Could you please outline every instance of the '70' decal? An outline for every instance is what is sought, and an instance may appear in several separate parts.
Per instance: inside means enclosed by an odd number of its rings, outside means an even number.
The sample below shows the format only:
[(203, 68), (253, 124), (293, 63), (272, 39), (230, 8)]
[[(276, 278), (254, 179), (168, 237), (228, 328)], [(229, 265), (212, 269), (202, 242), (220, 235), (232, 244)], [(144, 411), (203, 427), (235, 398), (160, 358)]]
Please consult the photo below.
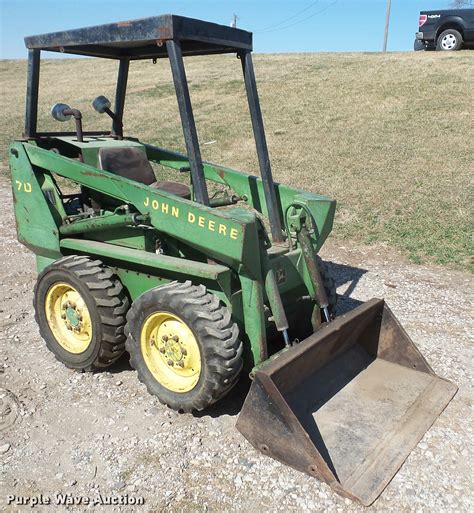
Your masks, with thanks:
[(27, 193), (31, 193), (32, 192), (32, 188), (31, 183), (27, 182), (23, 182), (18, 180), (15, 180), (15, 181), (17, 188), (18, 191), (23, 191)]

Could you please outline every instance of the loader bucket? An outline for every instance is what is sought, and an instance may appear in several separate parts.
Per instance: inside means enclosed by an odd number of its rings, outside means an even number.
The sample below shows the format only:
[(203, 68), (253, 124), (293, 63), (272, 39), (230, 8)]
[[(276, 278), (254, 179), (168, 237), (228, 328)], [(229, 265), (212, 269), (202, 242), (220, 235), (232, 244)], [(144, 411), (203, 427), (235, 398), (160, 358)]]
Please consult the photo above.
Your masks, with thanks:
[(261, 452), (327, 483), (339, 494), (369, 505), (380, 495), (412, 450), (455, 395), (458, 387), (434, 373), (383, 300), (373, 299), (324, 326), (302, 342), (264, 364), (255, 374), (254, 380), (237, 422), (237, 429)]

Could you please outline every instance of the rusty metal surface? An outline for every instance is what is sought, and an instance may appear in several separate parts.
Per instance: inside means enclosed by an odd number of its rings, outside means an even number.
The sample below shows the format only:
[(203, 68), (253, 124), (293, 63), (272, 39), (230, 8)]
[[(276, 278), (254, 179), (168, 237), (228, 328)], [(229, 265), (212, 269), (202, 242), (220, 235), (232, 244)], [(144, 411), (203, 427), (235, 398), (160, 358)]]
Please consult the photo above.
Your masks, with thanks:
[[(298, 241), (301, 247), (304, 259), (315, 290), (315, 299), (316, 299), (320, 309), (328, 308), (329, 304), (326, 292), (319, 267), (318, 260), (314, 252), (313, 246), (311, 242), (308, 230), (304, 225), (297, 233)], [(324, 319), (328, 321), (330, 319)]]
[(184, 64), (183, 55), (183, 49), (180, 41), (172, 40), (166, 41), (166, 46), (169, 58), (181, 120), (183, 134), (184, 136), (192, 181), (194, 201), (205, 205), (209, 205), (209, 196), (206, 182), (198, 137)]
[(184, 198), (189, 199), (191, 195), (190, 187), (187, 185), (182, 183), (170, 181), (158, 181), (151, 184), (151, 187), (155, 188), (168, 193)]
[(257, 370), (254, 381), (237, 423), (238, 430), (262, 453), (327, 482), (337, 493), (368, 505), (376, 499), (394, 476), (411, 451), (457, 392), (456, 385), (436, 376), (397, 321), (383, 300), (373, 299), (327, 325), (298, 345)]
[(25, 37), (25, 44), (28, 49), (38, 49), (59, 52), (88, 55), (97, 57), (122, 59), (126, 57), (132, 59), (167, 57), (165, 42), (172, 39), (183, 42), (183, 55), (223, 53), (233, 52), (252, 49), (252, 33), (243, 30), (222, 25), (190, 18), (168, 14), (146, 18), (31, 36)]

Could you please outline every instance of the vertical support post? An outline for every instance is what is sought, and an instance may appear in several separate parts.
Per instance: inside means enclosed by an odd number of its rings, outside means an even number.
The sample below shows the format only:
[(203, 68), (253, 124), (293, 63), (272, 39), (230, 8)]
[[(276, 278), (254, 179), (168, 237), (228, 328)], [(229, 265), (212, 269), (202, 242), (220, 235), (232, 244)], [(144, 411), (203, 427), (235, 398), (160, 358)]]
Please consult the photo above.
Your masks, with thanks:
[(249, 339), (253, 358), (253, 365), (257, 365), (268, 358), (268, 352), (266, 336), (266, 328), (264, 312), (264, 294), (262, 280), (249, 277), (244, 274), (240, 274), (240, 279), (242, 290), (242, 295), (243, 317), (245, 325), (245, 332)]
[(386, 11), (386, 17), (384, 35), (383, 52), (386, 52), (387, 50), (388, 35), (389, 29), (390, 14), (391, 8), (391, 0), (387, 0)]
[(117, 119), (114, 119), (112, 125), (112, 134), (123, 137), (123, 130), (121, 124), (123, 120), (123, 116), (129, 69), (129, 58), (121, 58), (119, 64), (119, 68), (116, 87), (114, 111)]
[(178, 103), (183, 131), (190, 167), (195, 200), (200, 203), (205, 205), (209, 205), (209, 199), (197, 134), (189, 92), (180, 42), (176, 40), (167, 40), (167, 50), (170, 62)]
[(261, 175), (265, 196), (273, 242), (283, 242), (283, 237), (275, 189), (272, 174), (264, 128), (263, 119), (260, 107), (253, 65), (252, 59), (250, 51), (239, 53), (241, 60), (250, 113), (256, 146)]
[(37, 128), (38, 94), (39, 90), (40, 56), (40, 49), (28, 49), (28, 56), (27, 81), (26, 103), (25, 124), (25, 137), (33, 138), (36, 136)]

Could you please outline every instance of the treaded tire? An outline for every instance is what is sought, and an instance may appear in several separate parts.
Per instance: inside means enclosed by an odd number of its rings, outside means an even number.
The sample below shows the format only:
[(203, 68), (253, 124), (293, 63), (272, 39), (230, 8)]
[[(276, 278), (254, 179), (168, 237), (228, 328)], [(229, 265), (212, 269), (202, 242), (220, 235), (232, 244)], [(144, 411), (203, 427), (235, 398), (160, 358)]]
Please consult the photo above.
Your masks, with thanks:
[[(457, 51), (461, 49), (463, 45), (463, 40), (462, 36), (460, 32), (454, 29), (447, 29), (440, 34), (437, 39), (436, 46), (436, 50), (441, 51)], [(443, 47), (443, 39), (447, 36), (451, 36), (456, 39), (453, 47), (447, 48)]]
[[(125, 329), (127, 337), (126, 348), (130, 355), (130, 364), (136, 369), (139, 379), (147, 388), (149, 393), (157, 396), (160, 402), (177, 411), (191, 412), (195, 410), (200, 411), (208, 407), (226, 395), (237, 382), (242, 368), (242, 343), (238, 337), (239, 333), (237, 325), (232, 322), (230, 312), (215, 295), (207, 292), (206, 287), (193, 285), (189, 280), (183, 283), (175, 282), (149, 290), (134, 301), (127, 315), (127, 323)], [(199, 347), (201, 362), (200, 376), (194, 388), (185, 392), (174, 392), (158, 381), (148, 367), (143, 356), (141, 348), (141, 334), (142, 328), (148, 317), (157, 312), (167, 312), (177, 316), (185, 323), (192, 332)]]
[[(44, 269), (40, 274), (35, 285), (33, 303), (35, 311), (35, 319), (39, 327), (39, 331), (47, 346), (57, 359), (70, 368), (85, 371), (93, 371), (105, 368), (111, 365), (125, 352), (125, 337), (124, 332), (125, 318), (130, 302), (121, 283), (114, 273), (99, 260), (93, 260), (85, 256), (72, 255), (59, 259)], [(64, 282), (73, 286), (79, 293), (87, 306), (92, 323), (92, 339), (87, 347), (83, 352), (78, 354), (67, 351), (57, 340), (50, 328), (45, 311), (45, 299), (49, 289), (56, 283)]]
[(337, 296), (335, 282), (334, 278), (330, 274), (327, 263), (322, 260), (318, 255), (317, 257), (319, 266), (324, 287), (328, 300), (328, 308), (331, 319), (333, 319), (336, 317), (337, 303)]

